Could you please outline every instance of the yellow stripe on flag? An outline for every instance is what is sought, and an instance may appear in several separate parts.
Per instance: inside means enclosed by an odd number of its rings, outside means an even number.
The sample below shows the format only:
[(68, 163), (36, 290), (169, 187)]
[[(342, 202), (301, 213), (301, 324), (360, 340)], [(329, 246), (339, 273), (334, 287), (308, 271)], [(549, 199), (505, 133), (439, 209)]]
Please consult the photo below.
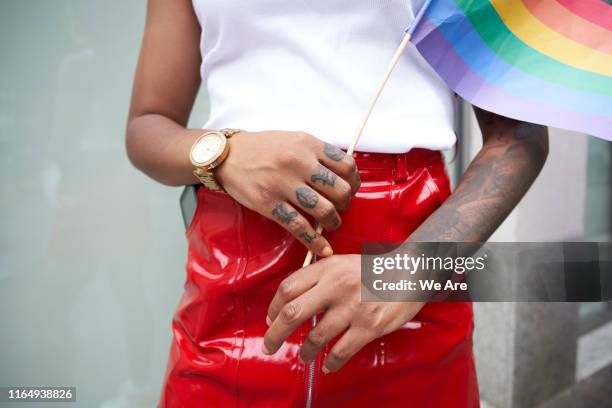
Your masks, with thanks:
[(544, 24), (530, 12), (521, 0), (491, 0), (491, 3), (503, 21), (514, 35), (529, 46), (550, 57), (568, 65), (585, 70), (612, 77), (612, 55), (601, 52), (569, 39)]

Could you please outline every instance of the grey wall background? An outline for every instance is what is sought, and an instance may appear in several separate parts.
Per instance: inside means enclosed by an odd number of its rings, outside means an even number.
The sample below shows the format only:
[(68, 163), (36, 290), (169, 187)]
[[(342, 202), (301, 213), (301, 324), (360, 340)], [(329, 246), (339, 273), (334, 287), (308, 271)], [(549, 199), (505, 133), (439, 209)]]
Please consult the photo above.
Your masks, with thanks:
[[(93, 0), (0, 0), (0, 199), (0, 385), (75, 385), (78, 389), (78, 407), (151, 407), (157, 401), (170, 341), (170, 320), (182, 290), (186, 249), (178, 204), (179, 190), (158, 185), (133, 169), (126, 158), (123, 141), (130, 91), (144, 21), (145, 1)], [(499, 231), (498, 239), (559, 239), (578, 236), (589, 228), (604, 238), (609, 230), (609, 193), (610, 179), (604, 177), (609, 166), (605, 145), (593, 144), (586, 137), (557, 133), (550, 161), (539, 183)], [(484, 397), (497, 406), (518, 406), (514, 395), (521, 392), (520, 343), (516, 336), (523, 324), (520, 310), (501, 305), (477, 306), (476, 348)], [(468, 110), (463, 115), (463, 154), (467, 160), (478, 147), (478, 133)], [(581, 161), (590, 154), (602, 154), (603, 170), (594, 169), (595, 180)], [(191, 122), (196, 126), (204, 121), (207, 111), (202, 99), (194, 111)], [(573, 314), (555, 314), (556, 327), (570, 327), (561, 323), (577, 324)], [(533, 343), (540, 351), (548, 345)]]
[[(151, 407), (156, 402), (169, 348), (171, 316), (182, 289), (186, 248), (178, 205), (180, 190), (161, 186), (134, 170), (125, 156), (123, 138), (132, 80), (144, 23), (146, 1), (90, 0), (0, 0), (0, 192), (0, 323), (0, 384), (5, 386), (30, 385), (77, 385), (78, 407)], [(206, 110), (197, 108), (193, 120), (201, 124)]]

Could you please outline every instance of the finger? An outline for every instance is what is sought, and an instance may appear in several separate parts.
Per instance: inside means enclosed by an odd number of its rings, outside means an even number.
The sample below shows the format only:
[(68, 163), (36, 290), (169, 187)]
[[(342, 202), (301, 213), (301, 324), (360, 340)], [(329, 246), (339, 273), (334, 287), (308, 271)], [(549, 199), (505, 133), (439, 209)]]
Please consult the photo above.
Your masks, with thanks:
[(324, 310), (328, 301), (324, 291), (320, 286), (315, 286), (297, 298), (284, 305), (264, 335), (262, 351), (266, 354), (272, 354), (276, 352), (287, 338), (303, 323), (308, 319), (318, 313)]
[(360, 184), (360, 180), (356, 163), (353, 157), (347, 154), (339, 148), (328, 143), (323, 143), (320, 151), (318, 155), (320, 162), (344, 180), (350, 185), (352, 194), (354, 194), (359, 188)]
[(336, 371), (346, 364), (350, 358), (351, 358), (369, 342), (375, 339), (375, 336), (371, 335), (368, 331), (361, 329), (350, 328), (334, 345), (326, 357), (323, 363), (323, 372), (327, 373)]
[[(353, 195), (351, 185), (346, 181), (336, 175), (324, 166), (319, 163), (311, 172), (310, 176), (305, 182), (312, 187), (324, 197), (332, 203), (337, 210), (343, 211), (347, 208)], [(331, 172), (330, 178), (323, 178), (326, 172)]]
[(306, 363), (310, 363), (323, 348), (332, 340), (349, 327), (350, 315), (346, 310), (332, 307), (326, 312), (321, 321), (317, 323), (315, 327), (311, 329), (300, 350), (300, 358)]
[(282, 281), (277, 289), (275, 294), (268, 308), (267, 318), (271, 322), (275, 320), (283, 306), (304, 293), (316, 285), (320, 278), (322, 269), (319, 264), (322, 260), (318, 262), (311, 264), (294, 272)]
[(309, 187), (303, 185), (294, 189), (295, 194), (293, 196), (288, 198), (291, 203), (305, 212), (313, 216), (326, 230), (331, 231), (338, 229), (341, 224), (341, 219), (335, 207), (331, 202)]
[(270, 212), (273, 219), (292, 234), (296, 238), (315, 254), (323, 257), (327, 257), (333, 254), (331, 246), (325, 238), (316, 232), (307, 220), (292, 206), (288, 203), (284, 202), (277, 202)]

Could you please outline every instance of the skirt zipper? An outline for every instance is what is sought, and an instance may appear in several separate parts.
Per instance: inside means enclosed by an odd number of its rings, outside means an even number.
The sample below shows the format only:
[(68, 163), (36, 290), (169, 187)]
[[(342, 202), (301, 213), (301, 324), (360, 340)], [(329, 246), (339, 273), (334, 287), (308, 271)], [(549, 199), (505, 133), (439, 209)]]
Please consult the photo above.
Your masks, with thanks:
[[(316, 370), (316, 363), (318, 356), (311, 362), (307, 365), (306, 380), (306, 401), (305, 408), (311, 408), (312, 406), (313, 393), (314, 381)], [(317, 316), (316, 314), (310, 319), (309, 331), (315, 327), (317, 323)], [(315, 255), (312, 260), (312, 262), (316, 262), (319, 258)]]
[[(316, 364), (317, 356), (312, 362), (307, 365), (307, 371), (306, 376), (307, 374), (306, 389), (306, 401), (305, 408), (311, 408), (312, 404), (313, 392), (314, 380), (316, 369)], [(317, 319), (316, 315), (311, 318), (310, 323), (310, 329), (314, 328), (317, 323)]]

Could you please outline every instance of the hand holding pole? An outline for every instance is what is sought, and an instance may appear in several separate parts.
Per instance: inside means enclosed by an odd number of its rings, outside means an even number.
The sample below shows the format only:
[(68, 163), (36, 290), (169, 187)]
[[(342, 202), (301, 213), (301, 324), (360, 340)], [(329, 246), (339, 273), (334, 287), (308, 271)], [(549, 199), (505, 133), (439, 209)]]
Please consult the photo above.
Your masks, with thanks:
[[(370, 101), (366, 112), (350, 145), (347, 151), (347, 155), (352, 155), (358, 143), (369, 118), (381, 94), (393, 71), (410, 40), (411, 33), (409, 30), (404, 36), (390, 63), (384, 76), (375, 93)], [(304, 260), (303, 267), (309, 265), (312, 261), (313, 255), (312, 251), (309, 250)], [(316, 230), (317, 235), (322, 233), (322, 226), (318, 223)]]

